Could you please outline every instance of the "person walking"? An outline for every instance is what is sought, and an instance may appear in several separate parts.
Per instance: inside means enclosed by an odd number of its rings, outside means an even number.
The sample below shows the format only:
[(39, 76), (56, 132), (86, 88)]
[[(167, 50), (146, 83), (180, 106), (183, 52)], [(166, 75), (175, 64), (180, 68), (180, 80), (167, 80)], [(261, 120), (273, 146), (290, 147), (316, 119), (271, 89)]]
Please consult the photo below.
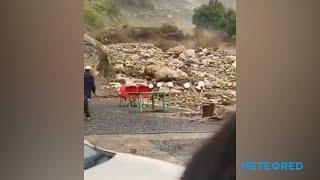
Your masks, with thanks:
[(89, 99), (91, 99), (91, 94), (93, 93), (95, 95), (96, 88), (95, 85), (94, 77), (91, 73), (91, 66), (85, 66), (84, 75), (84, 114), (86, 118), (86, 119), (90, 119), (89, 104)]

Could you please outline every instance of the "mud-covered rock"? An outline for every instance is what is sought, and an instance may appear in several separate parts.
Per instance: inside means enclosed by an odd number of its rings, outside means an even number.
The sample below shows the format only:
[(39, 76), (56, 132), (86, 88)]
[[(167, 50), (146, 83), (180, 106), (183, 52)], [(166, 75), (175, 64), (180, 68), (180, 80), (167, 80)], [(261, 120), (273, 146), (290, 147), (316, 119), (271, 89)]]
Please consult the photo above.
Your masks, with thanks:
[(183, 52), (183, 53), (187, 59), (195, 58), (196, 57), (195, 50), (192, 49), (188, 49)]
[(184, 72), (179, 69), (175, 70), (172, 69), (168, 67), (161, 67), (154, 72), (153, 77), (158, 81), (165, 81), (165, 82), (177, 80), (187, 78), (188, 75)]
[(178, 46), (171, 48), (168, 49), (167, 52), (169, 55), (178, 55), (184, 51), (185, 51), (186, 48), (184, 46), (180, 45), (181, 46)]

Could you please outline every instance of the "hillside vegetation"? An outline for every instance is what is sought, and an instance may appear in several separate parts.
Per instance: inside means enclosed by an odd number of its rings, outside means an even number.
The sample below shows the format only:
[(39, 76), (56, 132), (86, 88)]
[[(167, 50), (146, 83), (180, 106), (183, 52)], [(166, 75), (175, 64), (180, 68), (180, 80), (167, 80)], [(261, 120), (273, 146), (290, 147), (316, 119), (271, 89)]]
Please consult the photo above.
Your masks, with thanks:
[(107, 24), (118, 23), (121, 19), (121, 15), (120, 10), (117, 5), (117, 4), (114, 3), (114, 0), (84, 0), (84, 18), (85, 26), (86, 28), (99, 29), (103, 27)]
[[(186, 32), (190, 33), (194, 27), (192, 21), (192, 17), (194, 13), (194, 9), (199, 7), (203, 4), (208, 4), (208, 0), (84, 0), (84, 12), (85, 28), (92, 29), (99, 29), (105, 27), (112, 27), (125, 24), (133, 26), (158, 27), (165, 23), (173, 24)], [(229, 8), (236, 8), (235, 0), (221, 0), (221, 2)]]

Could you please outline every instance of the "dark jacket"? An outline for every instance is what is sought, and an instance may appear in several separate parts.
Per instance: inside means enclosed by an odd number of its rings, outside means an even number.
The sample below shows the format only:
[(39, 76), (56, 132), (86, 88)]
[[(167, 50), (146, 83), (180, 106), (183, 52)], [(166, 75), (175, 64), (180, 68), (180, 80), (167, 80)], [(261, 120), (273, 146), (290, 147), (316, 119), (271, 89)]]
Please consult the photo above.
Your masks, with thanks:
[(88, 97), (89, 98), (91, 98), (91, 92), (95, 93), (96, 88), (95, 86), (94, 77), (89, 73), (91, 72), (85, 72), (84, 75), (84, 95)]

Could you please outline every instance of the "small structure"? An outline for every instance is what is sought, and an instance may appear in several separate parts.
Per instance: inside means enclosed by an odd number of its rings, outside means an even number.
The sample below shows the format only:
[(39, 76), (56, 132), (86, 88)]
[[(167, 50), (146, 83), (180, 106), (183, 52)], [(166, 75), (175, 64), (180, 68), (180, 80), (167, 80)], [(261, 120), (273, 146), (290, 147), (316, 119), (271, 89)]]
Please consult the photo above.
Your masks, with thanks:
[(203, 118), (210, 117), (214, 116), (215, 106), (215, 104), (211, 102), (206, 102), (202, 104), (202, 116)]

